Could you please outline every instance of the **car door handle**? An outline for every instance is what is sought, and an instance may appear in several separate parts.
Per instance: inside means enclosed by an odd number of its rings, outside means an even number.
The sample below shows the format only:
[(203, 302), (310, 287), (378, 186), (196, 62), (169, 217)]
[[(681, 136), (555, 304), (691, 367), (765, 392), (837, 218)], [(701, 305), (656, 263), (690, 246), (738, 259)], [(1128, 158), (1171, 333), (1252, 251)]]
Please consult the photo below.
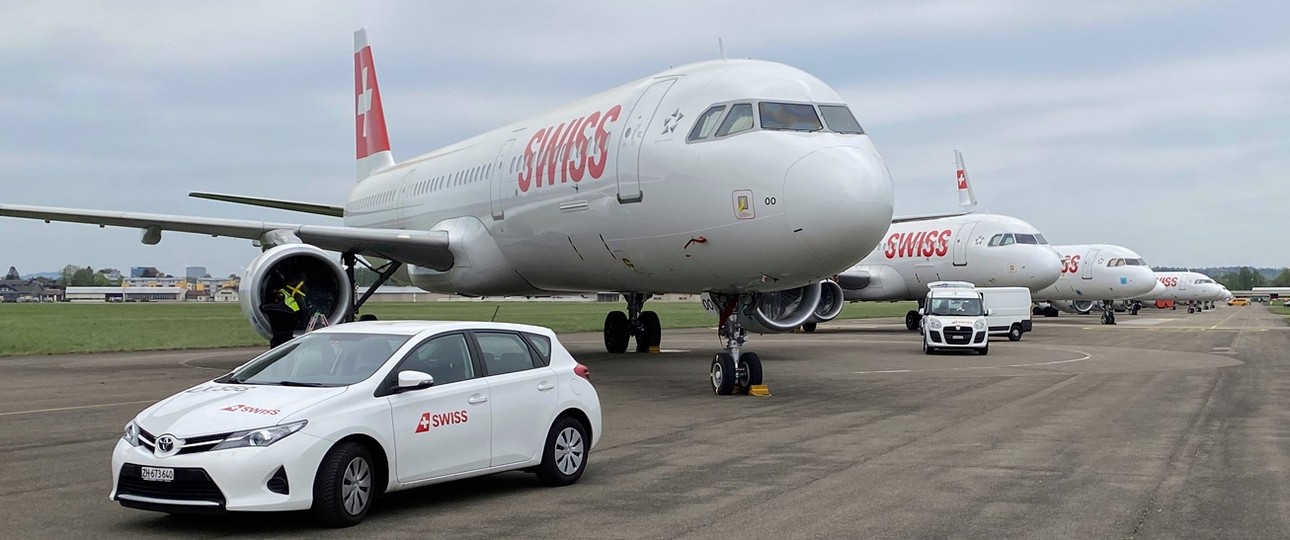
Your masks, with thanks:
[(537, 389), (540, 391), (546, 391), (554, 389), (555, 385), (547, 381), (543, 381), (538, 385)]
[(480, 404), (484, 403), (488, 401), (488, 397), (481, 394), (475, 394), (469, 398), (468, 403), (473, 404)]

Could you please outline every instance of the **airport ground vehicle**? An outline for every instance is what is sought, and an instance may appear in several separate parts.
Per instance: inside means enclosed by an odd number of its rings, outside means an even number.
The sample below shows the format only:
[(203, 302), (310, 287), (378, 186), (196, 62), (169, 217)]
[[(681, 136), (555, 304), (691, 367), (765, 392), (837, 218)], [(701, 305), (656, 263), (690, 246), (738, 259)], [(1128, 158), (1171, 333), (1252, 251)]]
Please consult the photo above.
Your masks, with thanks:
[(1249, 299), (1245, 298), (1232, 298), (1227, 301), (1227, 305), (1232, 306), (1244, 306), (1249, 305)]
[(311, 510), (319, 521), (331, 527), (360, 523), (381, 493), (515, 469), (533, 472), (547, 485), (568, 485), (578, 481), (601, 434), (601, 406), (586, 367), (576, 362), (549, 329), (515, 323), (421, 322), (361, 322), (330, 327), (301, 336), (250, 361), (219, 378), (178, 393), (142, 411), (127, 426), (112, 455), (112, 499), (128, 507), (169, 512)]
[(940, 349), (971, 349), (982, 355), (988, 354), (989, 346), (986, 312), (981, 293), (972, 288), (964, 288), (953, 286), (930, 288), (925, 300), (922, 316), (922, 347), (925, 354), (931, 354)]
[(1032, 331), (1031, 313), (1032, 301), (1030, 289), (1023, 287), (982, 287), (974, 289), (982, 295), (984, 308), (988, 313), (986, 317), (989, 335), (1005, 335), (1012, 341), (1019, 341), (1024, 333)]

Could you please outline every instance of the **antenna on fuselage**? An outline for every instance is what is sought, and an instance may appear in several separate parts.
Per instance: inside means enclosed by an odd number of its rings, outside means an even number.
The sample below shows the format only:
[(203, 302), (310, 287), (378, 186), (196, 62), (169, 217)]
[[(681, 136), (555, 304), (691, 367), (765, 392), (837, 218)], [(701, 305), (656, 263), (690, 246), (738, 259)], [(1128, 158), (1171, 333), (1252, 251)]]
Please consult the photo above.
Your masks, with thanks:
[(718, 38), (719, 52), (720, 56), (723, 61), (726, 61), (727, 59), (722, 38), (720, 37)]

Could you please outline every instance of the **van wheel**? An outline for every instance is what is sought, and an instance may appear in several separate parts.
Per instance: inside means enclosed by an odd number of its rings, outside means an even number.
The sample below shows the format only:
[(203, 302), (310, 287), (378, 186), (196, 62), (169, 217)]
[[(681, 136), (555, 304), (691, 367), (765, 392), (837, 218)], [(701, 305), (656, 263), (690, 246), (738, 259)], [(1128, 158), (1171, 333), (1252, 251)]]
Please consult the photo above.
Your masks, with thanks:
[(576, 483), (585, 470), (590, 443), (585, 426), (574, 417), (562, 416), (552, 426), (547, 437), (543, 452), (543, 459), (536, 472), (540, 481), (549, 486), (564, 486)]
[(318, 522), (330, 527), (349, 527), (361, 522), (370, 508), (375, 495), (375, 469), (369, 452), (363, 445), (353, 442), (342, 442), (333, 447), (325, 456), (320, 464), (313, 488), (313, 503), (311, 510)]
[(1011, 341), (1017, 341), (1021, 340), (1023, 333), (1022, 329), (1020, 324), (1014, 324), (1009, 328), (1008, 339)]
[(977, 353), (982, 356), (988, 355), (989, 350), (989, 346), (987, 344), (986, 346), (981, 348), (977, 350)]
[(925, 354), (930, 355), (934, 353), (934, 348), (929, 346), (928, 345), (925, 337), (922, 342), (922, 349)]

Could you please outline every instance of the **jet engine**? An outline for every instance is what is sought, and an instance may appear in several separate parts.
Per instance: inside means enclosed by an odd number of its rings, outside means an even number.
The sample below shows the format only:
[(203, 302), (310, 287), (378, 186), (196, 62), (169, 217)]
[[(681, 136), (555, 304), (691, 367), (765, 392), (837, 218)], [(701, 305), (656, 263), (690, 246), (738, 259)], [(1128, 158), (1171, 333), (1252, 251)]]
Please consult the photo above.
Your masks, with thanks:
[(272, 335), (269, 319), (260, 308), (273, 300), (275, 292), (280, 291), (293, 296), (299, 309), (295, 326), (297, 332), (304, 330), (315, 314), (322, 314), (330, 325), (345, 323), (352, 302), (352, 291), (344, 270), (338, 261), (319, 248), (307, 244), (293, 243), (280, 245), (265, 251), (248, 266), (241, 282), (239, 292), (242, 309), (254, 329), (268, 340)]
[(1054, 301), (1050, 304), (1057, 309), (1063, 312), (1075, 314), (1088, 314), (1094, 307), (1094, 301), (1088, 300), (1079, 300), (1071, 301)]
[[(739, 307), (739, 323), (749, 331), (760, 333), (788, 332), (807, 322), (813, 321), (822, 301), (822, 283), (818, 282), (801, 287), (756, 295)], [(837, 288), (837, 292), (841, 291), (837, 284), (829, 281), (831, 288)], [(841, 303), (839, 293), (837, 305), (840, 311)], [(823, 309), (823, 314), (827, 315), (832, 309)]]
[(820, 281), (821, 291), (821, 295), (812, 316), (808, 322), (824, 322), (831, 321), (839, 315), (845, 303), (844, 292), (839, 284), (831, 280)]

